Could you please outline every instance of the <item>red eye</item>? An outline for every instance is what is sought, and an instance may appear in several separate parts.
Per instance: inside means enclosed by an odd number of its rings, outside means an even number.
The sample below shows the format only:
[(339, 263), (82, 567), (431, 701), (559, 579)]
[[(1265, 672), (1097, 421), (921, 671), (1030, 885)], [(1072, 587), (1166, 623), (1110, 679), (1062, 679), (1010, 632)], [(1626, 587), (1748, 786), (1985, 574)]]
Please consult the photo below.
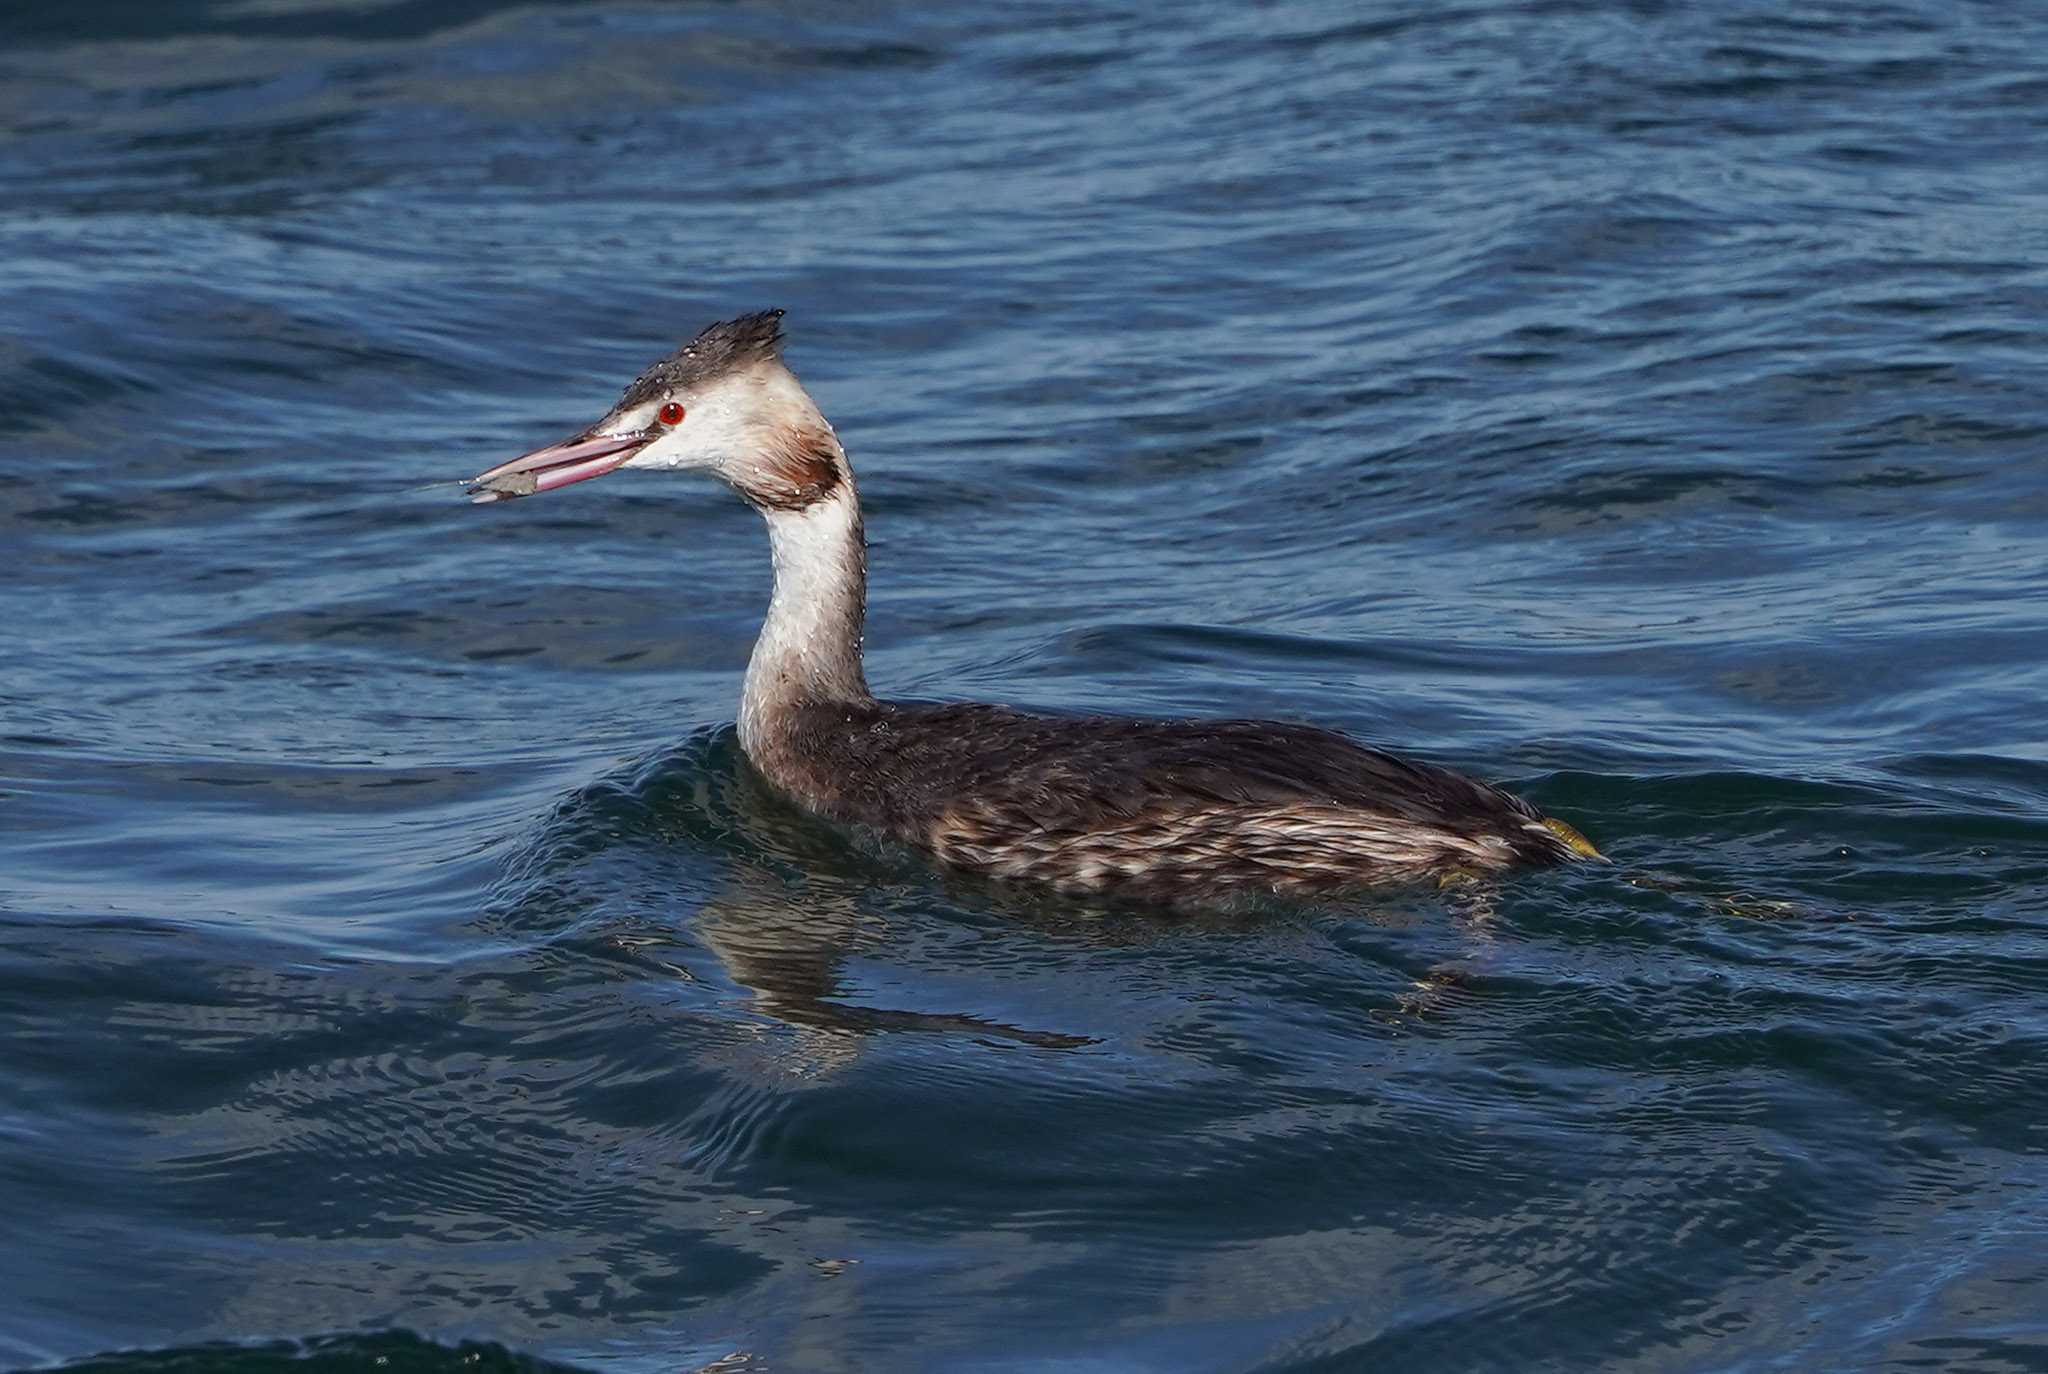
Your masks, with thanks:
[(672, 426), (679, 424), (685, 416), (685, 408), (679, 403), (671, 401), (662, 406), (658, 414), (658, 418), (663, 425)]

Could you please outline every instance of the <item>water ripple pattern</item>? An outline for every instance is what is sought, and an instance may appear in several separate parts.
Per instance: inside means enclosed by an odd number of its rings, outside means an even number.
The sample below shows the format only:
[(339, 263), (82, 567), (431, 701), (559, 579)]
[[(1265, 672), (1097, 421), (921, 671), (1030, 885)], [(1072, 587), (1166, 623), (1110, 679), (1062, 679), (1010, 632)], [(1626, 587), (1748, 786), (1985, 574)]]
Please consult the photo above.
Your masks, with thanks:
[[(224, 1371), (1118, 1370), (2048, 1369), (2048, 163), (2048, 18), (2034, 5), (1898, 0), (978, 5), (376, 0), (17, 4), (0, 11), (0, 549), (0, 1367)], [(796, 814), (746, 769), (731, 724), (769, 573), (759, 522), (723, 492), (676, 477), (622, 475), (541, 500), (476, 510), (444, 483), (589, 422), (641, 366), (710, 319), (771, 305), (860, 473), (872, 540), (871, 677), (897, 696), (998, 698), (1042, 708), (1309, 718), (1509, 783), (1590, 833), (1617, 862), (1460, 893), (1393, 891), (1333, 909), (1171, 919), (969, 883)]]

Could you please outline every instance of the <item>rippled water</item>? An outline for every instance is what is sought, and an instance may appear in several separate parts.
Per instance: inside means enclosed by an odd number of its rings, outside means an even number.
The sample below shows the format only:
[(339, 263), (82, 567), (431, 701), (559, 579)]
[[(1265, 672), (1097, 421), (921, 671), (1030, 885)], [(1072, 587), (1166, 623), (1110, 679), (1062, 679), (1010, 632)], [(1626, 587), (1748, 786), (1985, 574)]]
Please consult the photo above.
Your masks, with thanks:
[[(0, 1107), (0, 1364), (119, 1352), (96, 1370), (693, 1369), (2048, 1368), (2048, 611), (2048, 21), (2035, 6), (1937, 2), (890, 6), (208, 2), (82, 6), (28, 0), (0, 13)], [(1470, 898), (1401, 891), (1345, 910), (1178, 921), (956, 882), (803, 819), (749, 776), (729, 724), (768, 578), (759, 522), (719, 490), (648, 474), (485, 510), (421, 489), (592, 420), (638, 368), (711, 317), (786, 305), (793, 358), (855, 455), (875, 546), (871, 676), (885, 692), (1089, 709), (1307, 717), (1509, 782), (1597, 838), (1617, 866), (1528, 876)]]

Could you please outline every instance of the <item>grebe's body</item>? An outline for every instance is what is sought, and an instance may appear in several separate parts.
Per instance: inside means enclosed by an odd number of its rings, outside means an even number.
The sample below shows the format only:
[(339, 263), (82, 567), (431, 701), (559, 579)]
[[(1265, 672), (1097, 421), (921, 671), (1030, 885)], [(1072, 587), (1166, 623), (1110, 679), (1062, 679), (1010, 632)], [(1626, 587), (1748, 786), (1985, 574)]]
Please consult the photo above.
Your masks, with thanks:
[(859, 502), (844, 448), (779, 356), (779, 311), (714, 325), (633, 383), (615, 409), (587, 432), (483, 473), (471, 491), (479, 502), (529, 494), (621, 468), (711, 468), (765, 515), (770, 531), (776, 585), (744, 685), (738, 728), (745, 756), (781, 793), (826, 819), (869, 827), (959, 868), (1076, 891), (1175, 904), (1207, 904), (1259, 895), (1318, 896), (1379, 882), (1598, 857), (1578, 832), (1500, 789), (1430, 765), (1409, 762), (1315, 727), (1268, 722), (1056, 717), (973, 703), (931, 705), (878, 701), (869, 690), (861, 662), (866, 567)]
[(745, 746), (749, 756), (778, 787), (821, 816), (870, 827), (924, 849), (950, 865), (995, 876), (1171, 904), (1265, 895), (1311, 897), (1385, 880), (1498, 869), (1517, 862), (1555, 862), (1571, 854), (1571, 841), (1525, 803), (1499, 790), (1444, 770), (1405, 761), (1313, 727), (1258, 721), (1191, 721), (1048, 717), (983, 704), (919, 705), (872, 702), (798, 704)]

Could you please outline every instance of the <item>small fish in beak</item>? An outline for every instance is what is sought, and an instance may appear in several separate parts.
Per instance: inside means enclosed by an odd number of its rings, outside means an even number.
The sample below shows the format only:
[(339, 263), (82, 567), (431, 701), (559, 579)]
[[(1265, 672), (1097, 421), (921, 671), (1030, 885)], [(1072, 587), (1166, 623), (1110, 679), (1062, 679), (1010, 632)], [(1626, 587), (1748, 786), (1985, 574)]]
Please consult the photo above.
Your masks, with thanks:
[(614, 471), (657, 437), (657, 433), (639, 432), (611, 435), (588, 432), (531, 452), (489, 469), (472, 480), (468, 493), (474, 503), (486, 503), (544, 492)]

